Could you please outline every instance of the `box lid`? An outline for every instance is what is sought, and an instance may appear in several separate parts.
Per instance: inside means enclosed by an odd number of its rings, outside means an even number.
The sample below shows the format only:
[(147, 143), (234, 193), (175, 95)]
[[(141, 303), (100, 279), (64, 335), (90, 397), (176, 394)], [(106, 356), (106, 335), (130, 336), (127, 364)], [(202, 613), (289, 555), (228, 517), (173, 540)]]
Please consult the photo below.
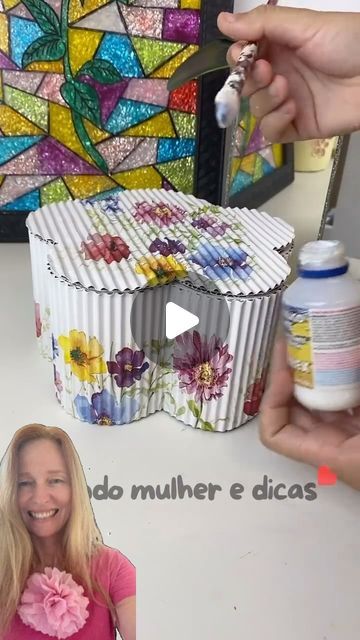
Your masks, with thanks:
[(260, 211), (216, 206), (192, 196), (163, 189), (127, 190), (94, 202), (77, 200), (47, 205), (28, 216), (27, 223), (29, 233), (49, 243), (49, 266), (54, 275), (76, 286), (99, 291), (116, 292), (132, 291), (165, 284), (177, 279), (203, 289), (206, 280), (206, 289), (219, 293), (243, 296), (265, 293), (281, 285), (290, 272), (289, 266), (279, 252), (293, 242), (294, 230), (285, 222)]

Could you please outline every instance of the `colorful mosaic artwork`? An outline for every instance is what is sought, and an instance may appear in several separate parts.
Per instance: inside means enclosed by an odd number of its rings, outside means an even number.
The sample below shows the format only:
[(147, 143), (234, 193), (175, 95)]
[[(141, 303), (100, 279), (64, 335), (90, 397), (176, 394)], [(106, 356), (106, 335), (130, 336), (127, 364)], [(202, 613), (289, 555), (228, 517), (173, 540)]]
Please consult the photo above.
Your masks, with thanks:
[(196, 124), (197, 82), (191, 82), (177, 90), (168, 93), (167, 80), (177, 67), (198, 49), (200, 42), (200, 0), (22, 0), (0, 0), (0, 208), (3, 212), (31, 211), (45, 204), (71, 198), (95, 198), (130, 188), (146, 187), (193, 191)]
[(236, 131), (235, 136), (231, 165), (229, 191), (229, 195), (233, 196), (243, 190), (252, 185), (264, 177), (283, 165), (283, 145), (279, 144), (268, 144), (264, 138), (259, 128), (256, 123), (256, 119), (250, 113), (247, 100), (243, 100), (242, 103), (239, 125)]

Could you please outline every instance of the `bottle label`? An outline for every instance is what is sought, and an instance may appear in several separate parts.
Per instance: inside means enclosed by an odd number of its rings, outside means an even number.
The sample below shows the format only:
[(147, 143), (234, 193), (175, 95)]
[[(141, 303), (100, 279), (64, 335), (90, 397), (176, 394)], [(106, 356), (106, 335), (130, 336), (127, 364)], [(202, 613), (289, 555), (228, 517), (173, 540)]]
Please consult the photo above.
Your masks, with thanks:
[(360, 306), (332, 309), (313, 309), (284, 305), (283, 313), (289, 363), (293, 371), (295, 383), (302, 386), (312, 388), (316, 386), (349, 385), (360, 383)]

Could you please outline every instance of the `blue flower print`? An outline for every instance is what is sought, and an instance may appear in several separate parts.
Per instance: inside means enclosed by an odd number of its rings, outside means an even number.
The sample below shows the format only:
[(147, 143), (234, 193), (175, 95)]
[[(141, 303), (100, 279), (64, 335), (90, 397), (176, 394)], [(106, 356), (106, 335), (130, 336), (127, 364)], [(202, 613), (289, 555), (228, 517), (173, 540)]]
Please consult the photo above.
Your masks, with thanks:
[(77, 413), (80, 419), (89, 423), (103, 425), (109, 425), (129, 423), (134, 417), (141, 405), (138, 400), (124, 396), (121, 400), (121, 403), (118, 403), (110, 392), (105, 389), (100, 392), (92, 395), (90, 403), (86, 396), (77, 395), (74, 402)]
[(119, 200), (117, 196), (113, 195), (109, 196), (105, 199), (101, 201), (101, 208), (102, 212), (109, 216), (109, 217), (114, 216), (117, 214), (121, 213), (121, 211), (119, 205)]
[(212, 245), (209, 243), (199, 245), (197, 251), (191, 255), (191, 261), (201, 266), (208, 277), (214, 279), (226, 280), (234, 277), (234, 275), (238, 276), (240, 279), (245, 280), (251, 275), (253, 269), (248, 263), (250, 256), (238, 246), (228, 246)]
[(51, 338), (52, 346), (52, 354), (53, 360), (59, 356), (59, 348), (58, 343), (54, 335), (52, 334)]

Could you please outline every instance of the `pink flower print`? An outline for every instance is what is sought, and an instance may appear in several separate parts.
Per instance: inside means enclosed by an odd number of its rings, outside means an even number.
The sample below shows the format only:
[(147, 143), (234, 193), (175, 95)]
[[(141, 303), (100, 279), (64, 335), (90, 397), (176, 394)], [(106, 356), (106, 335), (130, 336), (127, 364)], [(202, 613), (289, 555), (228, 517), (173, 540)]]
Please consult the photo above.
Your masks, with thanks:
[(36, 335), (38, 339), (41, 336), (42, 332), (42, 325), (40, 311), (40, 305), (39, 303), (35, 303), (35, 319)]
[(98, 261), (103, 258), (108, 265), (115, 261), (119, 263), (123, 258), (127, 259), (130, 254), (130, 250), (127, 244), (118, 236), (112, 236), (109, 234), (100, 235), (99, 233), (89, 235), (90, 242), (82, 242), (81, 247), (81, 251), (84, 252), (86, 260), (93, 260)]
[(155, 223), (160, 227), (167, 227), (183, 220), (185, 216), (185, 211), (177, 206), (164, 203), (152, 203), (142, 202), (135, 204), (135, 209), (134, 218), (139, 222)]
[(83, 595), (84, 589), (74, 581), (71, 575), (56, 568), (46, 567), (43, 573), (35, 573), (30, 576), (18, 607), (18, 614), (24, 624), (39, 632), (61, 639), (70, 637), (84, 626), (89, 615), (88, 609), (89, 599)]
[(232, 369), (227, 366), (234, 358), (228, 351), (228, 345), (224, 345), (218, 337), (213, 336), (209, 339), (205, 338), (201, 339), (200, 334), (195, 331), (182, 334), (176, 338), (173, 359), (173, 366), (179, 377), (179, 386), (189, 394), (194, 394), (197, 401), (207, 401), (220, 398), (223, 394), (223, 389), (227, 384)]
[(63, 390), (63, 385), (61, 379), (60, 374), (57, 370), (55, 365), (53, 363), (53, 368), (54, 384), (57, 391), (57, 394), (61, 394)]

